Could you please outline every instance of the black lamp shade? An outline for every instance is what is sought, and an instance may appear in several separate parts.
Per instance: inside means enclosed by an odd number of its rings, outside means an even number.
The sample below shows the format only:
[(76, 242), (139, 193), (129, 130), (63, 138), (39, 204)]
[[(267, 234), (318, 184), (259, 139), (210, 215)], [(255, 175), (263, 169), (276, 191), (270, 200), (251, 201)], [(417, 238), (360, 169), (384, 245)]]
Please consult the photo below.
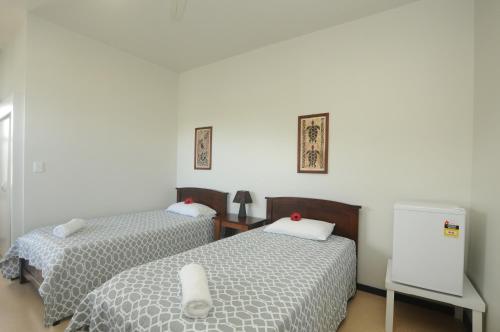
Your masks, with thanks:
[(233, 203), (252, 203), (252, 199), (249, 191), (237, 191), (237, 192), (234, 198)]

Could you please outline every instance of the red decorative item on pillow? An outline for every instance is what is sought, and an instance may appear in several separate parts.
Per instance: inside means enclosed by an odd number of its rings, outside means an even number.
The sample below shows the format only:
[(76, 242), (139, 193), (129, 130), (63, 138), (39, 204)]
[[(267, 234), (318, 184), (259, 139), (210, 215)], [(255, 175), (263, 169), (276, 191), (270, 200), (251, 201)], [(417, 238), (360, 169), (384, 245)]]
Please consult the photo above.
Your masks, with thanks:
[(192, 204), (193, 203), (193, 199), (189, 197), (190, 198), (186, 198), (184, 201), (185, 204)]
[(296, 222), (300, 221), (302, 217), (300, 213), (298, 212), (293, 212), (290, 217), (292, 221), (296, 221)]

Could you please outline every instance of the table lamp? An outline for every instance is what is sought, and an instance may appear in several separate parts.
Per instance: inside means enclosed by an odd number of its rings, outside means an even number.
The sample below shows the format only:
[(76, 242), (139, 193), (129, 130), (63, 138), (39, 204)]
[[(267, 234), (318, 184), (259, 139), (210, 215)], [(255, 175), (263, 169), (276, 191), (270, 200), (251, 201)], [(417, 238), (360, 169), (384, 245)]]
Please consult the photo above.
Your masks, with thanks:
[(249, 191), (237, 191), (237, 192), (234, 198), (233, 203), (240, 203), (240, 207), (238, 217), (241, 218), (245, 218), (246, 216), (246, 209), (245, 204), (250, 203), (252, 203), (252, 199)]

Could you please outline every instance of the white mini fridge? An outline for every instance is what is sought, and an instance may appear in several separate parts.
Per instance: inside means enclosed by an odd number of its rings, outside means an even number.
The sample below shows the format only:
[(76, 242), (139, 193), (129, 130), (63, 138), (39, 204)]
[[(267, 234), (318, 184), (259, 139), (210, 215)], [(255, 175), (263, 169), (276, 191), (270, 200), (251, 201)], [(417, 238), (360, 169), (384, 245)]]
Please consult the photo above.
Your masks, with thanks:
[(392, 281), (440, 292), (463, 296), (463, 284), (465, 251), (466, 217), (465, 209), (459, 207), (425, 203), (395, 203), (394, 210), (394, 221), (392, 271)]

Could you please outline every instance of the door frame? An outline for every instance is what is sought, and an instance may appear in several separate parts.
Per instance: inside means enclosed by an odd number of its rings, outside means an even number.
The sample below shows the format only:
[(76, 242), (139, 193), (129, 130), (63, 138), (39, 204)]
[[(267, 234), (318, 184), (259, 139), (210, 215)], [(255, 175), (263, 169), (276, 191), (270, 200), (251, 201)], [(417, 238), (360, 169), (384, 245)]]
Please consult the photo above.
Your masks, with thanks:
[[(12, 194), (13, 190), (13, 131), (14, 127), (13, 122), (13, 99), (14, 98), (10, 97), (0, 101), (0, 122), (6, 120), (4, 119), (9, 118), (9, 137), (8, 166), (7, 173), (8, 171), (8, 176), (7, 193), (9, 201), (9, 226), (10, 230), (9, 235), (9, 248), (12, 244), (12, 237), (13, 223), (12, 212), (14, 207)], [(4, 254), (5, 253), (0, 253), (0, 256)]]

